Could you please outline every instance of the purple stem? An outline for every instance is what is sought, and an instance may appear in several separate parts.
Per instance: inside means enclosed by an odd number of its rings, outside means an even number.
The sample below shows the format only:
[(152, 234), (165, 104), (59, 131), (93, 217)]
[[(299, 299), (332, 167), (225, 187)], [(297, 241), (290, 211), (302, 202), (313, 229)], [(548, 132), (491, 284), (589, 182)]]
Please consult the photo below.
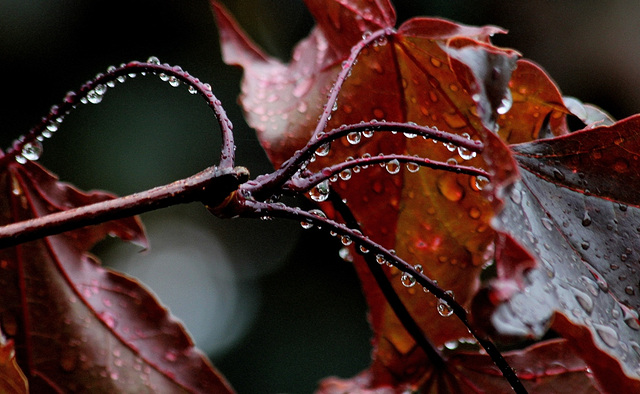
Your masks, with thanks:
[(267, 197), (273, 194), (296, 174), (304, 162), (308, 161), (319, 147), (354, 132), (372, 131), (377, 132), (393, 132), (410, 133), (436, 140), (449, 143), (476, 153), (482, 153), (484, 146), (481, 141), (471, 140), (461, 136), (429, 127), (422, 126), (411, 123), (370, 121), (357, 124), (342, 126), (325, 133), (318, 134), (308, 142), (304, 148), (298, 151), (277, 170), (273, 173), (266, 176), (259, 177), (245, 185), (247, 189), (257, 196), (261, 193)]
[(350, 169), (359, 166), (387, 163), (392, 160), (396, 160), (400, 163), (414, 163), (422, 167), (475, 176), (483, 176), (489, 179), (491, 175), (483, 170), (476, 167), (445, 163), (424, 158), (412, 156), (393, 154), (381, 155), (350, 160), (325, 168), (320, 172), (303, 177), (295, 175), (292, 179), (285, 183), (283, 189), (298, 192), (305, 192), (311, 189), (315, 185), (337, 174), (346, 169)]
[(165, 64), (133, 61), (118, 67), (110, 68), (107, 72), (86, 83), (77, 92), (69, 92), (65, 97), (60, 105), (53, 106), (48, 114), (10, 149), (4, 156), (0, 156), (0, 165), (5, 165), (8, 160), (15, 160), (16, 156), (21, 155), (24, 145), (33, 143), (42, 136), (48, 126), (53, 125), (57, 127), (60, 123), (57, 119), (64, 117), (90, 94), (96, 94), (96, 88), (106, 87), (108, 83), (127, 77), (127, 75), (140, 72), (147, 72), (155, 74), (163, 73), (169, 77), (173, 77), (191, 87), (206, 100), (207, 104), (214, 112), (221, 129), (222, 139), (222, 148), (219, 168), (233, 169), (235, 160), (235, 147), (232, 130), (233, 126), (222, 106), (220, 101), (214, 96), (209, 85), (202, 82), (177, 66), (172, 66)]
[(10, 224), (0, 227), (0, 248), (5, 248), (33, 240), (86, 226), (126, 217), (182, 203), (200, 201), (209, 206), (214, 207), (223, 202), (238, 186), (248, 178), (248, 171), (241, 166), (230, 170), (211, 167), (203, 171), (190, 177), (173, 182), (173, 183), (123, 197), (113, 199), (50, 214), (45, 216)]
[(528, 393), (515, 373), (490, 338), (475, 328), (469, 321), (466, 310), (449, 294), (432, 280), (386, 248), (371, 240), (363, 234), (333, 220), (321, 217), (297, 208), (293, 208), (280, 204), (260, 202), (253, 200), (245, 200), (240, 203), (247, 209), (243, 212), (249, 216), (274, 216), (292, 219), (309, 223), (319, 226), (326, 230), (330, 230), (340, 235), (349, 237), (354, 243), (364, 246), (369, 252), (378, 254), (401, 271), (410, 275), (421, 285), (435, 296), (449, 305), (455, 314), (466, 327), (488, 354), (510, 384), (516, 393)]

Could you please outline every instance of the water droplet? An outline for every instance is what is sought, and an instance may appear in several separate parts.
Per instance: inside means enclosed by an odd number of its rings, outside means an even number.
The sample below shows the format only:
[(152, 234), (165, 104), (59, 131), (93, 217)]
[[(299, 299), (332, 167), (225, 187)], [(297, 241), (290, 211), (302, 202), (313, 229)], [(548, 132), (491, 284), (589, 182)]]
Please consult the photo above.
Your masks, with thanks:
[(417, 136), (417, 134), (409, 132), (404, 132), (403, 134), (406, 138), (411, 139), (416, 138)]
[(629, 295), (635, 295), (635, 292), (632, 286), (631, 287), (630, 285), (625, 287), (625, 293)]
[(99, 104), (102, 100), (103, 96), (100, 94), (95, 91), (97, 90), (92, 90), (88, 92), (86, 98), (87, 101), (93, 104)]
[(58, 129), (58, 124), (53, 122), (50, 122), (46, 127), (49, 132), (56, 132)]
[(386, 163), (385, 167), (388, 173), (391, 174), (396, 174), (400, 171), (401, 167), (399, 162), (396, 158)]
[(158, 57), (154, 56), (151, 56), (147, 59), (147, 63), (156, 64), (154, 65), (159, 65), (160, 63), (160, 61)]
[(300, 224), (303, 229), (309, 229), (313, 228), (313, 224), (305, 221), (301, 221)]
[[(447, 302), (441, 299), (438, 299), (437, 306), (437, 310), (440, 315), (444, 317), (448, 317), (452, 315), (453, 314), (453, 310)], [(446, 291), (445, 293), (449, 295), (453, 298), (453, 296), (454, 296), (452, 291)]]
[(347, 169), (342, 170), (339, 174), (340, 179), (345, 180), (345, 181), (351, 179), (352, 175), (352, 174), (351, 170), (347, 168)]
[[(39, 141), (35, 141), (32, 143), (26, 143), (23, 147), (21, 153), (22, 157), (27, 160), (34, 161), (39, 159), (43, 151), (43, 146)], [(25, 163), (20, 163), (23, 164)]]
[(619, 158), (614, 162), (613, 167), (614, 171), (618, 172), (619, 173), (624, 173), (628, 172), (629, 168), (629, 163), (623, 158)]
[(453, 340), (451, 341), (445, 342), (444, 347), (449, 350), (455, 350), (459, 345), (459, 341), (457, 340)]
[(453, 152), (457, 149), (456, 145), (450, 142), (446, 142), (442, 144), (451, 152)]
[(374, 133), (374, 131), (372, 130), (364, 130), (363, 132), (362, 130), (362, 134), (365, 138), (369, 138), (373, 137)]
[(198, 92), (196, 88), (194, 86), (190, 85), (189, 84), (188, 91), (191, 94), (197, 94)]
[(502, 99), (500, 104), (496, 110), (496, 111), (499, 115), (503, 115), (507, 113), (511, 108), (513, 103), (511, 92), (509, 89), (506, 89), (506, 94)]
[(581, 279), (583, 283), (585, 288), (595, 297), (599, 294), (599, 289), (596, 283), (591, 279), (585, 276), (582, 276)]
[(618, 346), (619, 342), (619, 338), (616, 330), (611, 327), (599, 324), (594, 323), (593, 326), (601, 340), (608, 346), (613, 348)]
[(583, 241), (581, 244), (581, 248), (586, 251), (587, 250), (590, 248), (590, 243), (587, 241)]
[(312, 209), (308, 211), (309, 213), (314, 215), (320, 218), (325, 219), (326, 219), (326, 215), (322, 210), (318, 209)]
[[(361, 157), (361, 158), (366, 160), (367, 159), (371, 158), (371, 155), (368, 153), (364, 153)], [(362, 164), (362, 168), (365, 169), (366, 169), (370, 166), (367, 164)]]
[(315, 186), (310, 190), (309, 194), (312, 200), (319, 202), (326, 201), (329, 195), (330, 188), (329, 187), (329, 180), (325, 180)]
[(586, 227), (589, 226), (592, 222), (592, 220), (590, 216), (588, 211), (585, 211), (584, 214), (582, 221), (582, 225)]
[(623, 307), (624, 314), (623, 318), (625, 323), (626, 324), (632, 329), (638, 331), (640, 331), (640, 324), (639, 315), (637, 311), (627, 307)]
[(472, 219), (476, 219), (480, 218), (481, 214), (481, 212), (479, 208), (475, 207), (471, 207), (469, 210), (469, 215)]
[(173, 87), (177, 87), (180, 85), (180, 81), (174, 76), (170, 76), (168, 80), (169, 85)]
[(594, 303), (592, 299), (588, 294), (577, 289), (572, 289), (574, 296), (576, 299), (579, 305), (589, 314), (593, 311)]
[(488, 178), (480, 175), (481, 176), (475, 176), (471, 178), (471, 186), (474, 190), (479, 191), (484, 189), (490, 182)]
[(439, 191), (447, 200), (452, 201), (457, 201), (461, 200), (464, 196), (464, 190), (457, 182), (457, 178), (448, 174), (439, 177), (436, 183)]
[(407, 170), (412, 173), (418, 172), (420, 169), (420, 165), (414, 162), (407, 162), (406, 165)]
[(430, 60), (431, 64), (435, 67), (440, 67), (442, 63), (440, 60), (434, 57), (431, 57)]
[(94, 88), (95, 93), (101, 96), (105, 94), (107, 90), (107, 88), (105, 85), (99, 84)]
[(350, 237), (348, 235), (344, 235), (342, 236), (341, 237), (341, 242), (344, 246), (348, 246), (351, 245), (352, 241)]
[(412, 287), (416, 284), (416, 280), (411, 274), (404, 272), (401, 277), (401, 281), (402, 285), (408, 288)]
[(365, 254), (369, 252), (369, 251), (365, 246), (361, 245), (359, 245), (359, 249), (361, 253)]
[(463, 147), (458, 147), (458, 153), (460, 157), (464, 160), (468, 160), (472, 159), (476, 157), (476, 152), (471, 151)]
[(552, 231), (554, 227), (553, 222), (552, 220), (547, 217), (540, 218), (543, 225), (547, 230)]
[(381, 265), (382, 265), (388, 262), (382, 254), (377, 254), (375, 257), (377, 263)]
[(361, 133), (359, 132), (349, 132), (346, 137), (348, 142), (353, 145), (358, 144), (361, 140)]
[(564, 181), (565, 180), (565, 176), (561, 171), (556, 168), (554, 168), (552, 172), (554, 177), (558, 180), (560, 181)]
[(328, 155), (330, 151), (330, 143), (325, 143), (316, 149), (315, 153), (318, 157), (319, 156), (323, 157)]

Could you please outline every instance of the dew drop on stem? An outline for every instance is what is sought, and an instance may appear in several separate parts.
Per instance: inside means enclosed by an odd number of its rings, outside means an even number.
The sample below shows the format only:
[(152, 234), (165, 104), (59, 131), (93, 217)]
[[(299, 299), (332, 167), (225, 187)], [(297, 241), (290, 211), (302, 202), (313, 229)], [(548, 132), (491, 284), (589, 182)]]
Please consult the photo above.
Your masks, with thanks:
[(361, 140), (361, 133), (359, 132), (349, 132), (346, 137), (349, 144), (354, 145), (358, 144)]
[(385, 167), (388, 173), (393, 175), (399, 173), (401, 167), (399, 162), (396, 158), (386, 163)]
[[(444, 317), (448, 317), (452, 315), (453, 313), (453, 308), (445, 301), (441, 299), (438, 299), (437, 306), (437, 310), (440, 315)], [(453, 298), (454, 296), (453, 292), (451, 291), (444, 292)]]
[(309, 195), (311, 199), (317, 202), (322, 202), (327, 200), (329, 196), (329, 180), (325, 180), (315, 186), (309, 191)]
[(345, 181), (351, 179), (352, 175), (352, 173), (350, 169), (343, 169), (339, 174), (340, 179), (344, 180)]
[(414, 162), (407, 162), (406, 165), (407, 170), (412, 173), (418, 172), (420, 169), (420, 165)]
[(315, 154), (318, 156), (323, 157), (328, 155), (330, 151), (330, 144), (328, 143), (322, 145), (316, 149)]
[(174, 76), (172, 76), (168, 79), (168, 83), (173, 87), (178, 87), (180, 85), (180, 81)]
[(21, 153), (22, 157), (27, 160), (34, 161), (39, 159), (43, 151), (43, 146), (39, 141), (35, 141), (32, 143), (26, 143), (23, 147)]

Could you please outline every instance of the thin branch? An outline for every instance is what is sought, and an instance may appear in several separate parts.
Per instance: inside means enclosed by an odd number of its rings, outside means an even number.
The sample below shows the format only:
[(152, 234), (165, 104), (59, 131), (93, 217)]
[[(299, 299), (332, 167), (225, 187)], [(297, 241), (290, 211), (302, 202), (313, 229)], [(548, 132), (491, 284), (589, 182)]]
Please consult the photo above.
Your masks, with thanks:
[(242, 195), (236, 195), (237, 200), (233, 206), (237, 209), (243, 207), (235, 212), (240, 212), (249, 217), (269, 215), (302, 221), (321, 227), (326, 230), (330, 230), (340, 235), (349, 237), (351, 241), (368, 249), (370, 253), (378, 254), (401, 271), (410, 275), (422, 286), (435, 296), (449, 305), (453, 312), (468, 329), (487, 353), (516, 393), (528, 393), (514, 371), (488, 336), (476, 329), (469, 321), (466, 310), (448, 293), (437, 285), (434, 281), (405, 261), (381, 245), (371, 240), (359, 232), (333, 220), (321, 217), (309, 212), (304, 211), (298, 208), (292, 208), (282, 204), (261, 202), (249, 199), (242, 200)]
[(115, 86), (114, 81), (124, 82), (128, 76), (141, 73), (163, 74), (175, 87), (182, 83), (190, 87), (190, 91), (197, 93), (206, 100), (207, 104), (214, 112), (221, 129), (222, 141), (222, 147), (219, 167), (229, 169), (234, 168), (235, 156), (235, 145), (232, 131), (233, 126), (220, 102), (212, 92), (210, 85), (202, 82), (177, 66), (171, 66), (167, 64), (161, 64), (157, 60), (152, 62), (141, 62), (135, 61), (124, 64), (119, 67), (110, 67), (105, 74), (100, 74), (94, 79), (86, 83), (76, 92), (70, 91), (60, 104), (52, 106), (48, 114), (24, 136), (17, 141), (12, 148), (7, 151), (5, 156), (0, 156), (0, 164), (4, 164), (9, 160), (27, 160), (22, 157), (25, 148), (37, 144), (45, 138), (49, 138), (58, 129), (64, 117), (79, 104), (86, 102), (100, 102), (109, 86)]
[[(431, 342), (411, 315), (391, 284), (382, 267), (375, 259), (374, 253), (361, 253), (357, 247), (357, 251), (362, 254), (365, 261), (373, 277), (395, 315), (412, 338), (425, 353), (433, 365), (439, 368), (446, 368), (446, 362), (441, 353)], [(334, 193), (330, 197), (332, 203), (345, 221), (346, 225), (352, 228), (360, 230), (357, 221), (345, 203)]]
[(327, 167), (320, 172), (304, 176), (300, 176), (296, 175), (283, 186), (283, 190), (288, 190), (306, 192), (315, 185), (341, 172), (346, 169), (351, 169), (358, 166), (364, 166), (376, 164), (383, 164), (395, 160), (399, 163), (415, 164), (417, 166), (461, 174), (476, 176), (481, 176), (488, 179), (492, 176), (484, 170), (476, 167), (453, 164), (412, 156), (393, 154), (375, 156), (358, 158)]
[(222, 171), (215, 167), (211, 167), (190, 177), (162, 186), (130, 195), (51, 214), (45, 216), (11, 224), (0, 227), (0, 248), (5, 248), (29, 241), (71, 230), (112, 220), (119, 219), (178, 204), (199, 201), (214, 207), (224, 201), (237, 187), (248, 178), (248, 171), (241, 166), (231, 170)]
[(304, 167), (303, 163), (308, 162), (319, 148), (351, 133), (382, 132), (392, 132), (418, 136), (448, 143), (475, 153), (482, 153), (484, 146), (481, 141), (473, 140), (432, 127), (421, 126), (414, 123), (369, 121), (350, 125), (345, 125), (335, 129), (317, 134), (309, 141), (305, 147), (299, 150), (277, 170), (271, 175), (259, 177), (246, 188), (256, 195), (261, 193), (268, 197), (289, 180), (293, 178), (300, 168)]

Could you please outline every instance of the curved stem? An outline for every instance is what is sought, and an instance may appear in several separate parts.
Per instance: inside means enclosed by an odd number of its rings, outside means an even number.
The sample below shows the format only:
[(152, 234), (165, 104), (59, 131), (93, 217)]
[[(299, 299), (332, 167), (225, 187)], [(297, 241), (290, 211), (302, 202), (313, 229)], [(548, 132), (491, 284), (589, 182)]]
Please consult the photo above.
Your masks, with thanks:
[(192, 76), (178, 66), (171, 66), (167, 64), (161, 64), (154, 62), (140, 62), (134, 61), (117, 67), (112, 67), (104, 74), (100, 74), (94, 79), (82, 85), (78, 92), (69, 92), (65, 97), (60, 105), (53, 106), (48, 114), (10, 149), (3, 157), (0, 151), (0, 165), (21, 156), (25, 145), (34, 143), (37, 139), (41, 140), (51, 136), (51, 132), (55, 131), (62, 121), (63, 117), (78, 105), (86, 100), (89, 95), (101, 97), (109, 84), (113, 85), (114, 81), (124, 81), (130, 74), (141, 73), (165, 74), (168, 78), (174, 77), (177, 82), (181, 82), (193, 88), (199, 95), (205, 99), (208, 105), (214, 112), (221, 129), (222, 139), (222, 149), (219, 167), (230, 169), (234, 168), (235, 156), (235, 145), (232, 130), (233, 126), (222, 106), (220, 101), (213, 94), (209, 85)]
[(315, 185), (346, 169), (350, 169), (358, 166), (362, 166), (385, 163), (396, 159), (400, 163), (413, 163), (420, 166), (433, 169), (475, 176), (482, 176), (490, 179), (490, 174), (483, 170), (472, 166), (464, 166), (456, 164), (450, 164), (419, 157), (391, 154), (356, 159), (343, 162), (324, 169), (321, 172), (302, 177), (296, 175), (283, 186), (283, 190), (288, 190), (306, 192)]
[[(394, 289), (380, 264), (376, 261), (373, 253), (361, 253), (357, 247), (357, 251), (362, 254), (365, 261), (373, 277), (388, 303), (398, 319), (409, 334), (425, 353), (433, 365), (440, 369), (446, 367), (446, 362), (441, 353), (430, 341), (413, 318)], [(338, 197), (334, 194), (330, 194), (331, 202), (345, 221), (348, 227), (360, 230), (357, 221), (345, 203)]]
[(11, 224), (0, 227), (0, 248), (5, 248), (29, 241), (71, 230), (112, 220), (119, 219), (178, 204), (199, 201), (211, 206), (217, 206), (235, 190), (239, 184), (248, 178), (248, 171), (242, 167), (238, 167), (232, 170), (220, 170), (215, 167), (211, 167), (190, 177), (162, 186), (130, 195), (51, 214), (45, 216)]
[(514, 371), (488, 336), (476, 329), (469, 321), (466, 310), (449, 294), (436, 283), (421, 272), (417, 271), (414, 267), (387, 249), (363, 235), (358, 231), (330, 219), (324, 218), (297, 208), (288, 207), (283, 204), (268, 203), (247, 199), (236, 201), (236, 212), (249, 217), (269, 215), (302, 221), (333, 231), (340, 235), (349, 237), (354, 242), (365, 247), (372, 253), (378, 254), (401, 271), (411, 275), (421, 285), (438, 298), (446, 302), (451, 308), (453, 312), (468, 329), (487, 353), (516, 393), (528, 393)]
[(421, 126), (413, 123), (393, 122), (382, 122), (372, 121), (357, 124), (342, 126), (325, 133), (316, 134), (303, 149), (299, 150), (277, 170), (272, 174), (266, 177), (258, 178), (246, 187), (254, 194), (262, 193), (268, 196), (272, 194), (294, 176), (303, 165), (302, 164), (311, 158), (319, 147), (354, 132), (362, 133), (367, 131), (380, 132), (398, 132), (416, 135), (451, 144), (469, 150), (470, 152), (481, 153), (485, 147), (481, 141), (471, 140), (459, 135), (453, 134), (430, 127)]

